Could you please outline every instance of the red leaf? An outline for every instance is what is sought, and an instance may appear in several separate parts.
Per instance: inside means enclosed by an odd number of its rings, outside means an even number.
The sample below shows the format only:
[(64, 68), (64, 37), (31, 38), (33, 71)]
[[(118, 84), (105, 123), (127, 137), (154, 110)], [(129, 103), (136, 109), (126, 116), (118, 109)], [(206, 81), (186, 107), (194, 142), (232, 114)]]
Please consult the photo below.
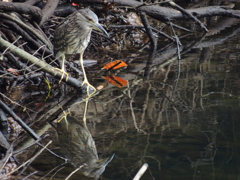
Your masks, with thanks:
[(127, 65), (124, 61), (120, 60), (116, 60), (111, 62), (110, 62), (105, 65), (102, 69), (109, 69), (107, 70), (112, 69), (119, 69), (119, 68), (127, 66)]
[(106, 81), (113, 85), (118, 86), (116, 87), (121, 88), (127, 85), (128, 81), (118, 77), (114, 76), (105, 76), (107, 77), (103, 77)]

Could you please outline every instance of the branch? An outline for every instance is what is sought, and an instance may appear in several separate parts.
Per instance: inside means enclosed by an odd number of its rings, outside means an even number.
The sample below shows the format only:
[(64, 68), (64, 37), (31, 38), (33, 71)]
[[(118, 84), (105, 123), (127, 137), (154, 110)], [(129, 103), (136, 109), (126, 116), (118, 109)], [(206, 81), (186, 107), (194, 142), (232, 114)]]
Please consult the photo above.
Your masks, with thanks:
[(41, 9), (40, 9), (37, 7), (33, 6), (23, 3), (18, 3), (2, 2), (0, 0), (0, 10), (7, 11), (11, 11), (18, 12), (20, 14), (27, 14), (31, 15), (34, 20), (38, 23), (40, 22), (42, 18), (42, 14)]
[[(153, 18), (164, 21), (175, 20), (180, 19), (184, 19), (188, 18), (187, 16), (178, 11), (173, 9), (160, 6), (157, 6), (153, 4), (152, 6), (148, 4), (149, 5), (141, 6), (144, 5), (140, 2), (132, 0), (104, 0), (106, 1), (98, 0), (74, 0), (74, 2), (76, 2), (86, 4), (97, 4), (95, 3), (102, 4), (106, 4), (106, 2), (113, 3), (114, 3), (118, 6), (123, 6), (135, 8), (140, 7), (139, 10), (145, 12), (145, 13)], [(186, 11), (192, 14), (196, 17), (198, 18), (210, 16), (228, 16), (238, 18), (240, 18), (240, 11), (236, 10), (234, 10), (226, 6), (210, 6), (206, 7), (193, 9), (186, 9)]]
[(37, 42), (37, 39), (35, 39), (32, 37), (24, 30), (16, 23), (12, 21), (3, 19), (2, 21), (6, 24), (8, 24), (10, 27), (11, 25), (14, 30), (15, 28), (14, 32), (18, 32), (23, 38), (25, 40), (29, 43), (34, 45), (36, 48), (40, 49), (41, 54), (42, 53), (45, 53), (49, 55), (52, 54), (52, 51), (51, 51), (44, 46), (45, 47), (41, 47), (44, 45), (41, 43)]
[[(0, 36), (0, 47), (3, 51), (4, 50), (8, 48), (14, 55), (18, 56), (27, 62), (29, 62), (36, 65), (37, 67), (41, 68), (46, 72), (52, 75), (56, 78), (59, 79), (62, 77), (62, 73), (61, 72), (45, 62), (39, 59), (23, 50), (10, 43), (6, 41), (2, 38)], [(67, 82), (65, 77), (63, 80), (64, 81), (71, 86), (72, 86), (76, 88), (81, 88), (81, 86), (82, 82), (74, 78), (69, 76)]]
[(22, 119), (17, 116), (5, 103), (0, 100), (0, 107), (3, 109), (14, 118), (23, 129), (30, 134), (31, 137), (36, 140), (39, 139), (41, 138), (26, 124), (24, 124), (26, 123), (22, 121)]
[(48, 0), (45, 5), (43, 9), (42, 10), (42, 15), (43, 13), (42, 19), (40, 23), (40, 26), (43, 25), (44, 22), (50, 17), (51, 17), (55, 10), (59, 2), (59, 0)]
[(34, 5), (40, 2), (42, 0), (27, 0), (23, 3), (25, 4), (32, 5)]
[(140, 12), (140, 16), (146, 31), (148, 36), (151, 43), (152, 48), (155, 50), (157, 49), (157, 43), (156, 39), (153, 34), (152, 29), (148, 22), (148, 20), (145, 13), (144, 12)]
[(175, 3), (172, 1), (168, 2), (168, 3), (171, 7), (175, 8), (187, 16), (192, 19), (198, 24), (199, 24), (200, 28), (205, 30), (205, 32), (208, 32), (208, 30), (201, 21), (200, 21), (194, 16), (190, 13), (186, 11), (186, 10), (179, 6)]
[(58, 5), (59, 6), (55, 9), (54, 14), (56, 16), (65, 17), (71, 14), (75, 11), (76, 11), (76, 8), (70, 4), (68, 3), (65, 3)]
[(0, 17), (4, 18), (9, 19), (15, 22), (19, 25), (24, 28), (28, 31), (35, 35), (38, 38), (45, 44), (46, 44), (51, 51), (53, 48), (51, 42), (47, 39), (46, 39), (43, 37), (37, 32), (20, 20), (19, 18), (15, 17), (12, 16), (5, 13), (0, 12)]

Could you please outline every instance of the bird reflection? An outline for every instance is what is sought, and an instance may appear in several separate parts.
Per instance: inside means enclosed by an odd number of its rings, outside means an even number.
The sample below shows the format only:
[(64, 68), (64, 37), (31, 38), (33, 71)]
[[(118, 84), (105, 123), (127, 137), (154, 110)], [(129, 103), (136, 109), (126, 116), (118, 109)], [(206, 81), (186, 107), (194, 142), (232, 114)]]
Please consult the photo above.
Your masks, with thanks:
[[(86, 106), (85, 108), (84, 115), (82, 120), (78, 120), (73, 117), (69, 114), (65, 114), (63, 119), (58, 123), (57, 128), (59, 138), (59, 142), (61, 150), (64, 155), (75, 168), (78, 168), (83, 165), (83, 167), (79, 169), (85, 176), (93, 178), (98, 179), (103, 172), (104, 172), (105, 168), (112, 159), (114, 155), (108, 158), (103, 159), (99, 159), (96, 148), (94, 140), (86, 125)], [(87, 107), (87, 101), (86, 104)]]

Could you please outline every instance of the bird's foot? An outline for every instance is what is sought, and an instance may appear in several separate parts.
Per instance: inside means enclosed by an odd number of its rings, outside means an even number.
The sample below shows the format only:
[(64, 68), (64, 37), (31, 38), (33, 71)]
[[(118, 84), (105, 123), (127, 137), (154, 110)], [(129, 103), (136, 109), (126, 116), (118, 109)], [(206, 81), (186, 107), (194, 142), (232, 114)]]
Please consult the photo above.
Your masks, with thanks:
[(64, 69), (54, 68), (57, 70), (63, 73), (62, 74), (60, 81), (59, 79), (59, 84), (60, 84), (65, 74), (66, 76), (66, 82), (68, 79), (68, 73), (63, 70)]
[(70, 114), (70, 110), (68, 109), (67, 113), (66, 111), (63, 111), (63, 114), (61, 118), (57, 120), (57, 123), (59, 123), (64, 119), (66, 124), (66, 128), (68, 131), (68, 124), (67, 115)]
[[(95, 87), (90, 84), (87, 80), (84, 80), (82, 84), (82, 87), (85, 83), (87, 88), (87, 93), (88, 97), (86, 99), (90, 98), (96, 91)], [(90, 88), (94, 91), (91, 93), (89, 93), (89, 90)]]

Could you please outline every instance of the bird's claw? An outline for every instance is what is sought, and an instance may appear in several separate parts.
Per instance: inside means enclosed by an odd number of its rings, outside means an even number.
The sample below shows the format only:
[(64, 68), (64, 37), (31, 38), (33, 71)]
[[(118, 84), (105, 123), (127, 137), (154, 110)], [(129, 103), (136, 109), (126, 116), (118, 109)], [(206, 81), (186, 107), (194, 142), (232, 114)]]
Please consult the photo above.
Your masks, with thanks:
[(60, 81), (59, 79), (59, 84), (60, 84), (64, 76), (65, 73), (66, 77), (66, 82), (68, 79), (68, 73), (61, 69), (57, 68), (54, 68), (57, 70), (63, 73), (62, 74)]
[[(82, 84), (82, 87), (85, 83), (87, 87), (87, 95), (88, 95), (87, 99), (93, 95), (96, 91), (95, 87), (90, 84), (87, 80), (84, 80)], [(93, 91), (90, 95), (89, 92), (89, 88), (90, 86), (93, 90)]]

